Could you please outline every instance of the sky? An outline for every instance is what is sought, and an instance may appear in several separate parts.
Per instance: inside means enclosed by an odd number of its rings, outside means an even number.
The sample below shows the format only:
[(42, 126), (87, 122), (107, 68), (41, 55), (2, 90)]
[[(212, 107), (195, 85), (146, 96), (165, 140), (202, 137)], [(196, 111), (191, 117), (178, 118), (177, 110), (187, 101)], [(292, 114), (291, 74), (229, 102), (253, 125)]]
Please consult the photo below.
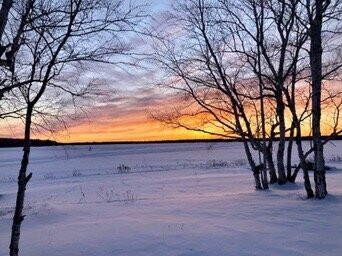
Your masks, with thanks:
[[(105, 67), (96, 67), (96, 73), (103, 78), (108, 87), (108, 92), (87, 102), (81, 102), (78, 106), (77, 111), (72, 108), (70, 110), (70, 116), (66, 116), (62, 125), (51, 120), (51, 126), (55, 127), (54, 132), (41, 130), (33, 126), (33, 138), (48, 139), (56, 140), (62, 142), (92, 142), (121, 141), (147, 141), (170, 140), (193, 139), (202, 139), (213, 138), (213, 136), (198, 132), (190, 131), (180, 128), (173, 128), (157, 121), (152, 116), (180, 103), (177, 97), (164, 90), (157, 86), (159, 73), (158, 69), (150, 66), (143, 70), (119, 68), (114, 66), (107, 66)], [(19, 138), (23, 137), (23, 121), (6, 119), (0, 121), (0, 137), (8, 137)], [(172, 2), (171, 0), (150, 0), (149, 2), (152, 9), (152, 16), (157, 17), (161, 16), (163, 11), (167, 10)], [(304, 132), (309, 133), (309, 129), (304, 129)]]
[[(161, 140), (196, 139), (209, 138), (210, 136), (201, 133), (168, 127), (161, 123), (152, 119), (150, 115), (166, 107), (164, 103), (170, 104), (174, 104), (164, 93), (155, 87), (156, 80), (154, 71), (150, 69), (142, 71), (138, 71), (133, 69), (125, 70), (110, 66), (100, 72), (104, 77), (108, 84), (110, 91), (105, 97), (101, 97), (89, 103), (87, 102), (85, 107), (73, 113), (72, 118), (65, 118), (66, 128), (64, 124), (58, 126), (62, 127), (53, 132), (33, 128), (33, 138), (47, 139), (51, 139), (63, 142), (108, 141), (138, 141)], [(12, 137), (19, 138), (23, 137), (23, 121), (6, 119), (0, 122), (0, 137)], [(152, 16), (158, 17), (163, 11), (167, 10), (172, 1), (170, 0), (150, 0), (146, 1), (152, 10)]]

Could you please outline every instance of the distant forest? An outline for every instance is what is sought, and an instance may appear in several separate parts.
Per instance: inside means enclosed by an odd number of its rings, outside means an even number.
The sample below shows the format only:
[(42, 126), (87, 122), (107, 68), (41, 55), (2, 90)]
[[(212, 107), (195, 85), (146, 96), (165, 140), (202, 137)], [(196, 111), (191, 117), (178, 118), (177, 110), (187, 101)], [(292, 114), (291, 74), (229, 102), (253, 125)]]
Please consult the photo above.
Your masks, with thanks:
[[(148, 141), (120, 141), (98, 142), (84, 142), (66, 143), (62, 143), (51, 140), (46, 140), (33, 139), (31, 142), (31, 146), (35, 147), (50, 146), (73, 145), (99, 145), (122, 144), (143, 144), (166, 143), (201, 143), (205, 142), (209, 143), (228, 142), (226, 143), (233, 142), (241, 142), (241, 139), (203, 139), (181, 140), (170, 140)], [(16, 138), (0, 138), (0, 148), (18, 147), (22, 147), (24, 144), (24, 140)], [(329, 139), (336, 140), (342, 140), (342, 135), (339, 135), (332, 138), (329, 136)], [(312, 140), (312, 136), (305, 136), (302, 140), (307, 141)], [(327, 139), (328, 136), (322, 136), (322, 139)], [(286, 139), (287, 140), (291, 139), (288, 136)], [(276, 137), (275, 140), (279, 140)]]
[[(24, 140), (22, 139), (4, 138), (0, 138), (0, 148), (9, 147), (22, 147), (24, 144)], [(39, 147), (40, 146), (56, 146), (61, 144), (57, 142), (50, 140), (42, 140), (35, 139), (31, 140), (31, 146)]]

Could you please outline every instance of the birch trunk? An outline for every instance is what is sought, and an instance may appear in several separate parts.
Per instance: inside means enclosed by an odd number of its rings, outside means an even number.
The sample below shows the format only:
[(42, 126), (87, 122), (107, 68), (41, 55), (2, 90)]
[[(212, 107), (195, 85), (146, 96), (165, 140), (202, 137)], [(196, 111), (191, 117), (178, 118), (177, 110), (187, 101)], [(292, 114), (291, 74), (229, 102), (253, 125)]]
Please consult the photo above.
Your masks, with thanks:
[(259, 84), (260, 96), (261, 115), (262, 129), (262, 154), (263, 158), (261, 168), (262, 184), (264, 189), (269, 189), (268, 184), (267, 169), (266, 165), (267, 161), (267, 156), (268, 154), (266, 144), (266, 136), (265, 117), (264, 102), (264, 98), (262, 84), (261, 79)]
[(272, 142), (269, 142), (269, 144), (267, 148), (267, 165), (269, 170), (270, 178), (270, 184), (273, 184), (277, 182), (278, 180), (277, 174), (276, 173), (276, 169), (274, 163), (272, 152), (273, 147)]
[[(302, 145), (301, 127), (300, 123), (296, 119), (296, 131), (297, 129), (296, 141), (299, 159), (300, 159), (300, 167), (301, 167), (303, 171), (304, 185), (307, 195), (307, 198), (311, 198), (314, 197), (314, 194), (312, 189), (309, 175), (308, 171), (306, 167), (306, 161)], [(294, 179), (294, 181), (296, 177), (295, 175)]]
[(2, 3), (0, 11), (0, 47), (1, 45), (1, 40), (4, 33), (5, 29), (8, 19), (9, 12), (13, 4), (13, 0), (3, 0)]
[(285, 184), (287, 181), (285, 171), (284, 159), (285, 145), (285, 133), (286, 129), (285, 125), (284, 106), (284, 104), (281, 92), (279, 92), (276, 97), (277, 103), (276, 112), (277, 110), (277, 115), (279, 119), (279, 141), (277, 154), (277, 158), (278, 178), (278, 184)]
[(301, 169), (301, 168), (300, 164), (299, 164), (294, 171), (290, 179), (289, 178), (289, 182), (294, 183), (295, 183), (296, 179), (300, 169)]
[(19, 250), (19, 244), (21, 229), (21, 224), (24, 219), (23, 211), (25, 195), (26, 187), (28, 182), (32, 176), (32, 172), (27, 176), (27, 167), (29, 163), (30, 145), (30, 134), (32, 111), (32, 107), (28, 106), (26, 116), (25, 131), (24, 144), (23, 151), (24, 151), (21, 163), (21, 167), (19, 172), (18, 181), (18, 188), (16, 201), (15, 212), (13, 219), (11, 238), (10, 247), (9, 246), (10, 252), (10, 256), (18, 256)]
[(293, 144), (294, 138), (293, 140), (294, 135), (294, 131), (295, 127), (294, 123), (292, 123), (290, 132), (290, 136), (288, 141), (287, 154), (287, 166), (286, 164), (287, 172), (287, 179), (288, 181), (291, 177), (292, 173), (292, 154)]
[(323, 149), (323, 145), (321, 139), (321, 128), (320, 124), (321, 120), (321, 97), (322, 75), (322, 40), (321, 36), (322, 32), (323, 12), (323, 0), (315, 0), (315, 17), (311, 20), (310, 37), (311, 41), (310, 50), (310, 60), (312, 85), (312, 122), (313, 142), (314, 146), (315, 176), (315, 197), (319, 199), (323, 199), (327, 195), (325, 176), (324, 160)]
[(255, 187), (257, 190), (261, 190), (262, 188), (260, 178), (260, 173), (256, 170), (256, 166), (248, 145), (248, 143), (244, 137), (243, 139), (243, 143), (245, 151), (247, 158), (247, 160), (250, 166), (253, 173), (255, 183)]

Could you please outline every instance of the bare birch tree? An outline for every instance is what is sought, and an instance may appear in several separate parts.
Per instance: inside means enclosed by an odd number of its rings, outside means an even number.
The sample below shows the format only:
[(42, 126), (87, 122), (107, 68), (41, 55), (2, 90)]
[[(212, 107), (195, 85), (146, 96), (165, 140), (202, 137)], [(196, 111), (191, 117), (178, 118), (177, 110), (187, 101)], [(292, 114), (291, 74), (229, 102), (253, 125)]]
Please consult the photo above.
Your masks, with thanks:
[[(15, 64), (16, 56), (24, 41), (24, 33), (27, 28), (29, 21), (34, 19), (33, 10), (33, 6), (34, 0), (30, 0), (18, 2), (11, 0), (3, 0), (0, 11), (1, 15), (0, 16), (0, 103), (4, 96), (12, 90), (30, 81), (17, 81), (15, 75), (16, 62)], [(7, 109), (1, 105), (0, 114), (0, 118), (3, 118), (14, 113), (16, 109)], [(11, 18), (9, 17), (11, 12)]]
[[(225, 137), (237, 137), (242, 138), (248, 160), (252, 169), (256, 166), (250, 150), (262, 152), (263, 157), (259, 157), (260, 167), (268, 166), (271, 178), (271, 183), (278, 180), (279, 184), (284, 184), (287, 180), (294, 182), (299, 169), (303, 170), (305, 187), (308, 198), (313, 196), (306, 160), (313, 149), (304, 152), (302, 141), (303, 136), (301, 127), (311, 115), (312, 111), (309, 105), (312, 101), (310, 92), (304, 90), (304, 96), (298, 104), (298, 94), (301, 89), (301, 85), (311, 79), (309, 46), (311, 41), (307, 31), (308, 25), (298, 16), (307, 9), (300, 0), (282, 1), (232, 1), (224, 0), (216, 2), (190, 0), (178, 2), (170, 15), (174, 31), (158, 41), (156, 58), (169, 75), (165, 83), (169, 87), (177, 90), (186, 95), (186, 104), (163, 115), (158, 119), (173, 126)], [(292, 143), (296, 142), (300, 163), (292, 174)], [(278, 178), (275, 172), (273, 157), (273, 143), (279, 137), (277, 156)], [(338, 70), (338, 61), (330, 62), (325, 66), (329, 77)], [(287, 133), (289, 138), (286, 172), (284, 163), (285, 141)], [(336, 118), (332, 134), (339, 134)], [(285, 121), (285, 116), (293, 118), (288, 125)], [(188, 122), (193, 118), (201, 120), (201, 122)], [(268, 109), (264, 109), (264, 101), (267, 101)], [(267, 112), (273, 113), (277, 113), (267, 118)], [(339, 108), (339, 104), (335, 104), (335, 109)]]
[(146, 15), (142, 13), (141, 6), (137, 6), (121, 1), (98, 0), (94, 1), (86, 0), (64, 0), (58, 1), (32, 0), (32, 9), (35, 14), (36, 19), (29, 19), (26, 25), (28, 29), (20, 36), (25, 39), (21, 46), (20, 51), (16, 52), (15, 64), (17, 68), (13, 71), (16, 83), (22, 84), (13, 91), (15, 97), (22, 98), (25, 105), (25, 119), (23, 155), (19, 172), (17, 197), (12, 229), (10, 249), (10, 256), (16, 256), (19, 252), (19, 242), (21, 231), (21, 224), (24, 219), (23, 210), (27, 184), (33, 173), (27, 173), (30, 151), (31, 128), (34, 113), (43, 100), (48, 100), (50, 90), (56, 90), (76, 96), (82, 95), (87, 92), (87, 84), (80, 88), (77, 84), (67, 86), (58, 79), (64, 72), (68, 72), (73, 68), (82, 68), (82, 63), (109, 63), (113, 64), (120, 63), (122, 56), (129, 53), (132, 47), (128, 41), (130, 33), (134, 31)]
[[(293, 124), (286, 126), (285, 117), (285, 103), (283, 97), (283, 91), (287, 80), (291, 80), (294, 66), (298, 60), (297, 55), (302, 46), (306, 41), (305, 35), (297, 29), (296, 15), (299, 1), (266, 1), (268, 2), (247, 0), (238, 2), (232, 1), (222, 1), (224, 13), (227, 13), (227, 18), (223, 26), (228, 26), (234, 35), (237, 42), (232, 49), (246, 56), (253, 67), (256, 59), (261, 59), (262, 67), (261, 74), (255, 73), (263, 78), (264, 82), (269, 85), (267, 89), (271, 91), (276, 102), (277, 117), (279, 125), (279, 141), (277, 155), (278, 179), (279, 184), (286, 183), (285, 165), (284, 160), (286, 134), (288, 130), (293, 131)], [(291, 155), (289, 153), (287, 166), (291, 166)], [(260, 48), (260, 52), (252, 50)], [(291, 143), (288, 151), (291, 153)], [(298, 36), (303, 37), (299, 41)]]
[[(188, 104), (182, 106), (178, 109), (174, 109), (169, 113), (154, 117), (170, 125), (187, 129), (230, 138), (242, 138), (247, 158), (255, 177), (256, 188), (268, 189), (268, 181), (263, 162), (257, 165), (250, 150), (263, 151), (262, 143), (257, 139), (258, 133), (256, 114), (253, 108), (255, 97), (260, 100), (258, 86), (256, 90), (250, 78), (243, 76), (244, 71), (243, 62), (236, 54), (230, 54), (226, 52), (227, 48), (215, 20), (216, 6), (205, 1), (194, 1), (185, 1), (174, 6), (175, 10), (170, 16), (170, 21), (173, 27), (179, 29), (178, 33), (172, 31), (172, 35), (157, 36), (162, 40), (157, 40), (155, 58), (169, 76), (166, 80), (167, 87), (177, 90), (186, 97)], [(192, 123), (186, 122), (188, 116), (201, 121)]]
[[(341, 27), (342, 3), (338, 0), (315, 0), (311, 1), (305, 1), (301, 2), (306, 11), (306, 15), (302, 16), (298, 13), (298, 19), (302, 22), (305, 27), (310, 40), (309, 56), (310, 60), (311, 76), (310, 80), (312, 91), (312, 130), (314, 158), (315, 180), (315, 197), (319, 199), (326, 198), (327, 190), (325, 175), (324, 150), (323, 144), (321, 137), (321, 115), (322, 93), (322, 85), (324, 81), (335, 74), (341, 67), (340, 42), (336, 44), (336, 40), (341, 40), (340, 36), (342, 25)], [(333, 52), (336, 54), (334, 57)]]

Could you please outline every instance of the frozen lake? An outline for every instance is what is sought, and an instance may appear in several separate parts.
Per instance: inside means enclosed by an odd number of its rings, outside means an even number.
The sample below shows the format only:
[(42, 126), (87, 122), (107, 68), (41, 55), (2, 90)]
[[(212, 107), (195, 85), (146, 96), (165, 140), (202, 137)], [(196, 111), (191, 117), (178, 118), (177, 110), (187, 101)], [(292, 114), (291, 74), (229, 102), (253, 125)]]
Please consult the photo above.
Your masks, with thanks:
[[(299, 256), (306, 255), (342, 255), (342, 173), (339, 169), (328, 172), (327, 177), (329, 195), (325, 201), (306, 200), (300, 172), (298, 183), (281, 186), (272, 185), (269, 191), (255, 191), (252, 174), (247, 165), (241, 143), (180, 143), (175, 144), (104, 145), (92, 146), (66, 146), (33, 148), (29, 168), (34, 176), (28, 185), (25, 211), (26, 217), (22, 226), (21, 255), (27, 256), (92, 255), (96, 256), (125, 255), (133, 256), (140, 255), (179, 255), (186, 256), (219, 255), (240, 256), (263, 255)], [(17, 186), (16, 181), (22, 152), (20, 148), (0, 149), (0, 255), (8, 255), (11, 221)], [(336, 156), (342, 156), (342, 140), (326, 145), (327, 164), (342, 169), (342, 161), (336, 161)]]

